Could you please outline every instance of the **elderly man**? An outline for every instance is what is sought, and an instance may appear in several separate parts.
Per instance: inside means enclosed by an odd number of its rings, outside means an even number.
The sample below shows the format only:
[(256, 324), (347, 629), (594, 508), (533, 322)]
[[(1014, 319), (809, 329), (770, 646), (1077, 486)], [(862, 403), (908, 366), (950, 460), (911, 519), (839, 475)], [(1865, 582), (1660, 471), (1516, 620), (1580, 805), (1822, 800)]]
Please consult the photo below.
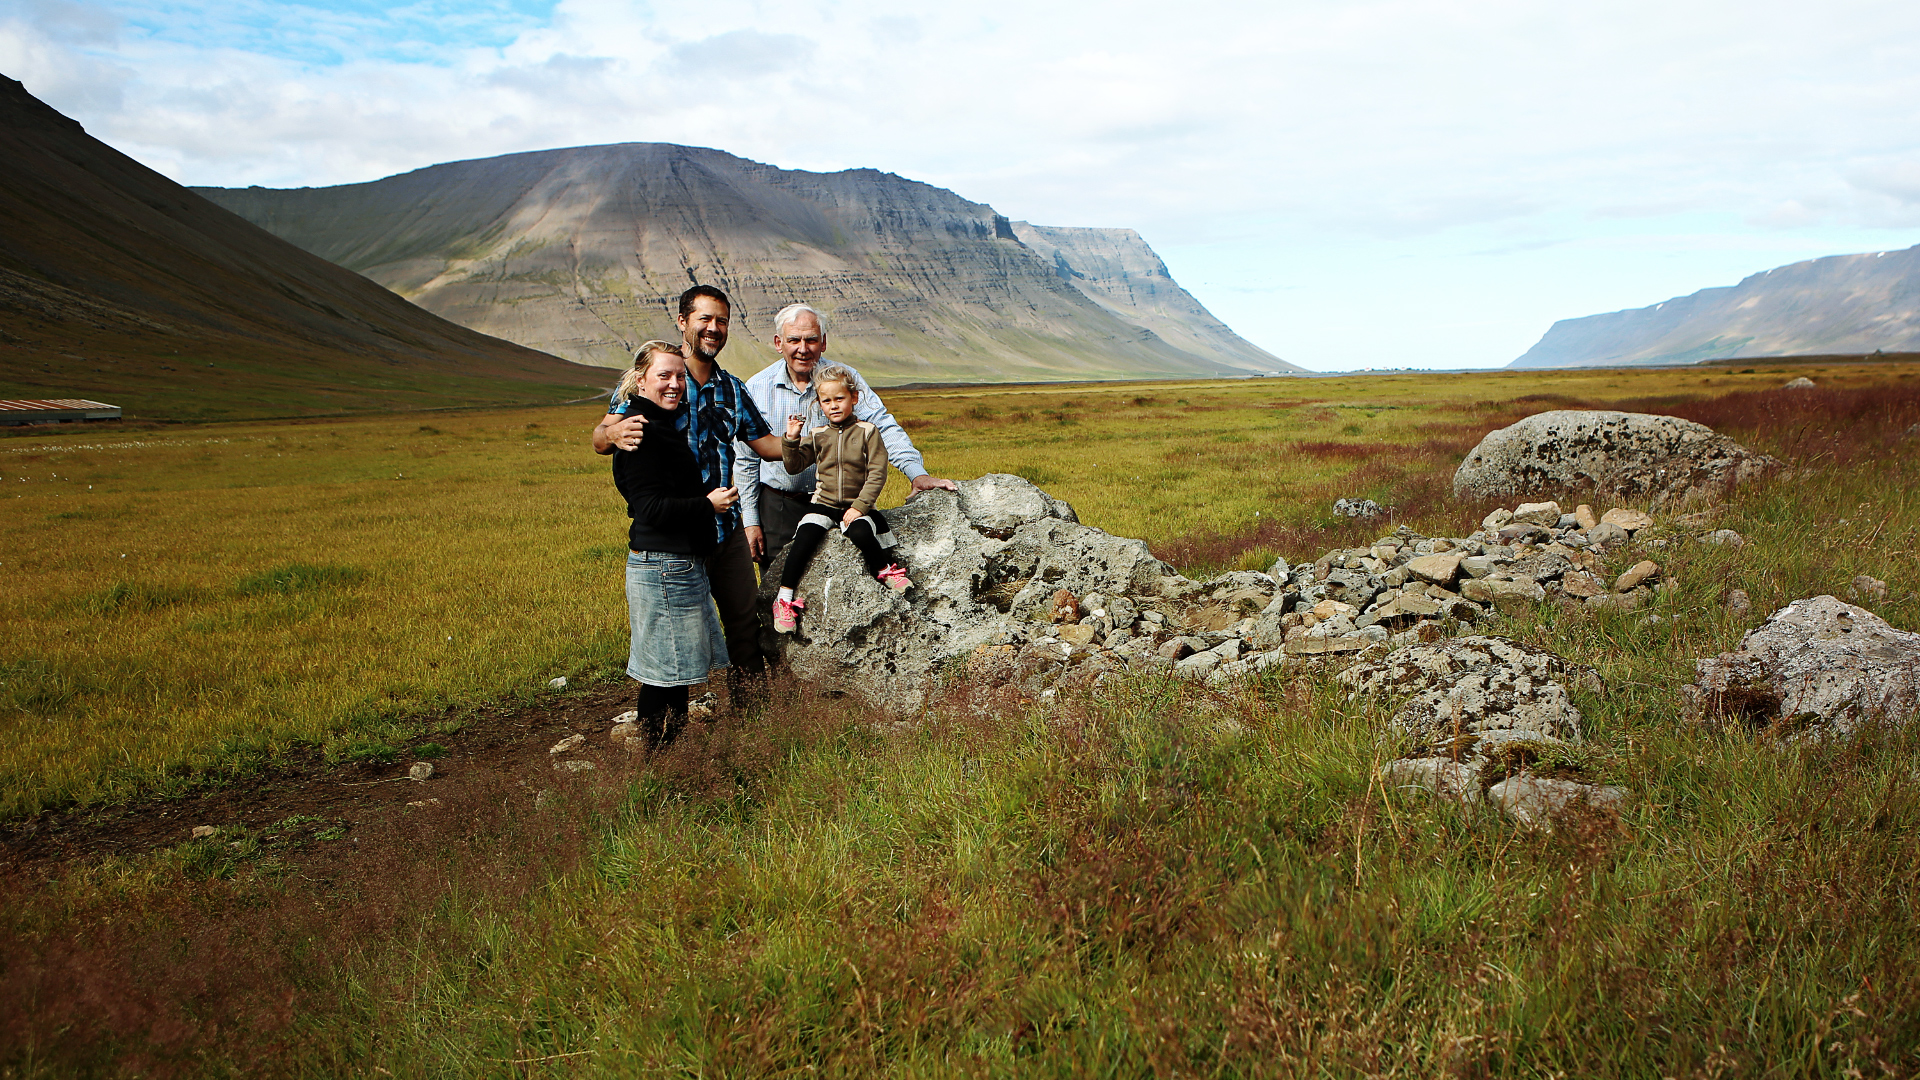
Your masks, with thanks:
[[(822, 314), (806, 304), (792, 304), (775, 315), (773, 344), (782, 359), (745, 381), (750, 398), (770, 424), (778, 425), (791, 414), (804, 417), (809, 428), (826, 423), (811, 377), (827, 350), (827, 334)], [(815, 480), (813, 467), (792, 476), (780, 464), (763, 464), (757, 455), (743, 453), (735, 458), (734, 482), (738, 490), (747, 546), (763, 566), (790, 541), (806, 509)], [(928, 475), (919, 451), (858, 372), (848, 367), (859, 386), (854, 416), (877, 427), (887, 448), (890, 463), (908, 477), (915, 493), (934, 488), (956, 490), (953, 481)]]
[[(724, 488), (737, 469), (736, 448), (745, 446), (743, 457), (781, 459), (780, 439), (755, 407), (742, 381), (719, 366), (718, 355), (727, 343), (731, 306), (726, 294), (711, 286), (696, 285), (681, 295), (677, 320), (687, 372), (687, 437), (709, 489)], [(758, 643), (757, 583), (749, 541), (740, 525), (738, 504), (714, 519), (719, 546), (706, 560), (712, 593), (720, 615), (734, 676), (756, 676), (765, 669)], [(632, 450), (639, 445), (644, 424), (631, 401), (615, 401), (592, 435), (595, 453), (611, 454), (616, 447)]]

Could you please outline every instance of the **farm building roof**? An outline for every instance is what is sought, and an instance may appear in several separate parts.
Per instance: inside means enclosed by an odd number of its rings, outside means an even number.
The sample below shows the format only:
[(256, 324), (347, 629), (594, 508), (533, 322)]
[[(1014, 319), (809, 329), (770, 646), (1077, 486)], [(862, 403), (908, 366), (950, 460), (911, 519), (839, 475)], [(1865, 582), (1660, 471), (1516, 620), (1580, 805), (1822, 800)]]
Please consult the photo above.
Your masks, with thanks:
[(40, 423), (47, 422), (121, 419), (123, 413), (119, 406), (83, 399), (0, 399), (0, 424)]

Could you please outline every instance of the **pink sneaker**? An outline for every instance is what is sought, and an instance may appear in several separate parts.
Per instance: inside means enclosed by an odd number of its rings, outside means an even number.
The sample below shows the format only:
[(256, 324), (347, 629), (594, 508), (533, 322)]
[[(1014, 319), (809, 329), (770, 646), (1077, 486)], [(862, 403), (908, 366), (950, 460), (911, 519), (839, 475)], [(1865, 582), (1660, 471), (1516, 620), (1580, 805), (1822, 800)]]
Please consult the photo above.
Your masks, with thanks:
[(792, 633), (796, 630), (798, 615), (804, 608), (804, 600), (797, 596), (791, 601), (776, 598), (773, 604), (773, 626), (778, 633)]
[(913, 584), (903, 569), (896, 564), (890, 564), (876, 574), (876, 578), (891, 590), (897, 592), (904, 592)]

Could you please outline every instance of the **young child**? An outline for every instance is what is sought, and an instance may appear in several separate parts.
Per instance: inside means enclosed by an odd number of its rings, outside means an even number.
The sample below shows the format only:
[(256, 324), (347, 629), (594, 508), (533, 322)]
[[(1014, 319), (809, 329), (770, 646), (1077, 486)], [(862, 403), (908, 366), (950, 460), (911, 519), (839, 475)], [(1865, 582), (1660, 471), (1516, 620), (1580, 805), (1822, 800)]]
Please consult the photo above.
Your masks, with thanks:
[(858, 391), (852, 373), (841, 365), (828, 364), (813, 373), (817, 399), (829, 422), (806, 433), (804, 417), (790, 415), (782, 442), (784, 465), (791, 475), (817, 464), (816, 486), (808, 514), (801, 520), (788, 549), (779, 591), (773, 606), (774, 628), (781, 633), (793, 633), (805, 601), (793, 593), (829, 528), (837, 527), (860, 550), (868, 572), (893, 591), (904, 591), (913, 585), (902, 568), (885, 554), (895, 544), (884, 517), (873, 509), (886, 480), (888, 456), (882, 437), (874, 424), (853, 417)]

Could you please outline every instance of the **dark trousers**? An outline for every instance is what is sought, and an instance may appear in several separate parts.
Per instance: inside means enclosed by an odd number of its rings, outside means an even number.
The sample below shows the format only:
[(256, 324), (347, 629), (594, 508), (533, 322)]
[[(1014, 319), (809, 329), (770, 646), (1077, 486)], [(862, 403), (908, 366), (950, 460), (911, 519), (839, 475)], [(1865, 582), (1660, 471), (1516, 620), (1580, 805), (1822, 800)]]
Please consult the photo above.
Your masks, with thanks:
[(637, 707), (638, 721), (649, 749), (656, 749), (670, 744), (684, 726), (688, 709), (688, 686), (660, 687), (642, 683), (639, 688)]
[(710, 587), (721, 621), (733, 677), (759, 675), (765, 667), (759, 645), (759, 617), (755, 602), (758, 580), (743, 530), (735, 529), (717, 549), (706, 557)]
[[(815, 504), (796, 530), (786, 560), (781, 581), (782, 588), (796, 588), (807, 567), (831, 527), (821, 522), (827, 518), (837, 521), (844, 512)], [(885, 523), (876, 510), (863, 515), (842, 532), (860, 551), (868, 573), (876, 574), (891, 561), (876, 534), (876, 529), (885, 529)]]
[(762, 483), (758, 497), (758, 510), (765, 543), (765, 551), (760, 561), (763, 567), (769, 565), (777, 553), (791, 542), (802, 518), (809, 512), (810, 500), (789, 498), (778, 490)]

